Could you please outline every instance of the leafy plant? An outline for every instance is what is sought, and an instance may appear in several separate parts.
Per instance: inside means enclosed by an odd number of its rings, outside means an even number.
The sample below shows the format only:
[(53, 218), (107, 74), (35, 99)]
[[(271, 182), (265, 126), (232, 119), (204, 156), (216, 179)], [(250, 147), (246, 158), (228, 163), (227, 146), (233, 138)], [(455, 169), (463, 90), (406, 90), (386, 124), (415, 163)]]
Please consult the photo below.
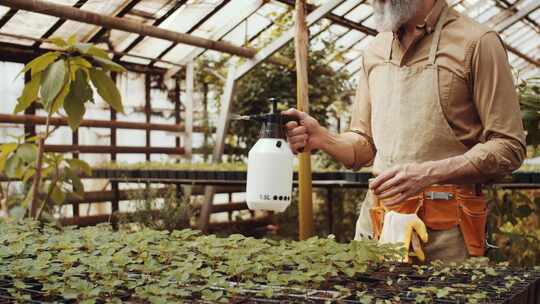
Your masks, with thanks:
[(536, 266), (540, 264), (540, 198), (537, 191), (489, 189), (489, 201), (490, 211), (488, 221), (488, 240), (496, 247), (489, 250), (488, 256), (495, 261), (508, 261), (511, 265), (530, 266)]
[(401, 257), (402, 251), (390, 245), (379, 245), (373, 241), (353, 242), (349, 244), (340, 244), (331, 239), (313, 238), (303, 242), (262, 240), (235, 235), (225, 238), (204, 235), (189, 229), (170, 232), (142, 228), (134, 231), (124, 230), (114, 231), (107, 225), (77, 229), (66, 227), (60, 230), (53, 226), (32, 221), (16, 222), (11, 219), (0, 223), (0, 280), (14, 282), (8, 293), (13, 297), (26, 297), (29, 290), (41, 290), (40, 301), (50, 301), (59, 295), (80, 302), (148, 301), (153, 302), (180, 302), (184, 299), (201, 299), (213, 302), (234, 298), (284, 295), (291, 294), (305, 294), (307, 289), (319, 286), (332, 289), (339, 293), (346, 291), (333, 282), (339, 277), (351, 279), (357, 275), (372, 269), (373, 265), (384, 259), (391, 261)]
[(540, 78), (536, 77), (537, 78), (531, 78), (522, 82), (518, 87), (519, 99), (521, 108), (524, 127), (527, 133), (526, 141), (528, 145), (531, 145), (535, 147), (540, 143)]
[(40, 218), (45, 206), (51, 201), (60, 205), (64, 200), (68, 191), (80, 196), (84, 195), (84, 187), (78, 175), (82, 173), (90, 175), (90, 167), (83, 161), (75, 159), (67, 159), (61, 155), (46, 153), (44, 151), (46, 141), (57, 128), (51, 128), (50, 118), (56, 114), (64, 114), (70, 127), (74, 130), (78, 128), (84, 116), (86, 102), (94, 102), (92, 85), (102, 99), (118, 112), (123, 112), (120, 94), (108, 72), (120, 73), (125, 71), (123, 67), (111, 61), (106, 52), (90, 44), (77, 42), (74, 35), (66, 40), (56, 37), (48, 40), (60, 49), (45, 53), (26, 64), (19, 74), (30, 73), (31, 79), (25, 86), (14, 110), (15, 114), (21, 112), (35, 103), (47, 112), (45, 132), (26, 139), (20, 138), (15, 142), (5, 144), (0, 147), (0, 170), (6, 177), (20, 179), (24, 182), (32, 180), (32, 184), (21, 204), (23, 208), (29, 206), (31, 217)]
[(124, 229), (115, 231), (107, 225), (77, 229), (69, 227), (59, 229), (51, 225), (28, 220), (20, 221), (0, 220), (0, 296), (4, 299), (22, 302), (35, 301), (46, 302), (109, 303), (131, 302), (135, 303), (230, 302), (266, 302), (267, 298), (281, 302), (399, 303), (404, 302), (432, 303), (437, 302), (466, 303), (483, 303), (502, 302), (527, 291), (527, 287), (540, 281), (540, 268), (527, 270), (510, 268), (507, 264), (491, 265), (484, 259), (473, 259), (462, 264), (435, 262), (429, 265), (410, 265), (393, 262), (402, 256), (403, 252), (390, 245), (382, 246), (373, 241), (355, 241), (345, 244), (338, 243), (332, 238), (314, 238), (304, 241), (279, 241), (249, 238), (237, 234), (224, 238), (201, 234), (194, 230), (159, 231), (142, 227), (132, 231)]
[[(192, 213), (190, 201), (190, 197), (178, 192), (175, 186), (170, 186), (165, 189), (157, 189), (153, 188), (139, 189), (129, 197), (131, 204), (135, 207), (135, 211), (127, 216), (119, 222), (124, 222), (135, 223), (135, 226), (140, 228), (145, 227), (158, 230), (176, 230), (185, 229), (190, 227), (190, 221)], [(165, 190), (164, 195), (159, 195), (159, 192)]]

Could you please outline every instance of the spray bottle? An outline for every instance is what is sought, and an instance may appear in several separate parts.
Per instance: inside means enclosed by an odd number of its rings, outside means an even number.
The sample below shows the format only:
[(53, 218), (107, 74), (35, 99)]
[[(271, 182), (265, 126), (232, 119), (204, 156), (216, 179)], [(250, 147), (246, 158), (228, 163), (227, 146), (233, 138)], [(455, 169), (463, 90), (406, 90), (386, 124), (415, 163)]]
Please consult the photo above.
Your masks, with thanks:
[(277, 100), (272, 98), (272, 112), (266, 114), (236, 117), (236, 119), (251, 120), (262, 122), (262, 127), (259, 135), (259, 139), (250, 150), (248, 156), (248, 160), (246, 194), (246, 199), (249, 209), (254, 210), (266, 210), (278, 212), (282, 212), (291, 204), (291, 199), (293, 180), (293, 164), (294, 156), (286, 139), (284, 128), (285, 123), (298, 119), (289, 116), (283, 115), (277, 110)]

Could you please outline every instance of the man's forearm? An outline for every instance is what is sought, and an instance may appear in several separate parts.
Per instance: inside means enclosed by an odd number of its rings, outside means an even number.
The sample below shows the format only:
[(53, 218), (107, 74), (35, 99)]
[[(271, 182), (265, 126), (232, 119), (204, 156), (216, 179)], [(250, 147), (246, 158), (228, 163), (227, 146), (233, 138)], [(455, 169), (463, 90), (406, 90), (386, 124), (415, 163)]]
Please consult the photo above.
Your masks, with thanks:
[(320, 148), (322, 150), (343, 164), (348, 168), (358, 169), (360, 167), (368, 164), (372, 161), (374, 154), (373, 148), (367, 139), (361, 135), (352, 132), (348, 132), (340, 134), (336, 134), (326, 131), (321, 139)]
[(429, 167), (430, 174), (434, 179), (434, 183), (445, 184), (464, 184), (479, 183), (487, 181), (488, 178), (473, 165), (469, 159), (463, 155), (457, 156), (437, 161), (431, 161), (424, 164)]

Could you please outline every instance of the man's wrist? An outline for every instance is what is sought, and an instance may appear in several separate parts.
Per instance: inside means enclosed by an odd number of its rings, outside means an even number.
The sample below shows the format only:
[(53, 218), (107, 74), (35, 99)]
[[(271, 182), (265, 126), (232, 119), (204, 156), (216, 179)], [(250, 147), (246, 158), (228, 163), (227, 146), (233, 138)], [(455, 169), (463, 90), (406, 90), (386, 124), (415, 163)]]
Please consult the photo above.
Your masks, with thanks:
[(318, 129), (310, 143), (310, 148), (312, 149), (316, 149), (321, 150), (326, 152), (330, 142), (331, 142), (331, 134), (327, 129), (322, 126), (319, 126)]
[(440, 161), (429, 161), (422, 164), (426, 167), (427, 175), (429, 179), (432, 184), (437, 184), (442, 182), (448, 179), (447, 174), (447, 170), (444, 169), (444, 164)]

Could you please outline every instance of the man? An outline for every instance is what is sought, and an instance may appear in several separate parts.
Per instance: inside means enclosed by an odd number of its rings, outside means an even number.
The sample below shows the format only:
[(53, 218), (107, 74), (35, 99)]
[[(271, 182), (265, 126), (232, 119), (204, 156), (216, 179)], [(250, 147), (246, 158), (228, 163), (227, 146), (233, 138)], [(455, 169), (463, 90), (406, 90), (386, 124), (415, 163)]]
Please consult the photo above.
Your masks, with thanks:
[(525, 156), (524, 134), (518, 101), (505, 48), (497, 33), (451, 9), (444, 0), (373, 0), (372, 4), (379, 33), (364, 53), (353, 110), (350, 131), (342, 134), (332, 134), (308, 114), (292, 109), (285, 113), (299, 117), (300, 125), (294, 122), (288, 123), (288, 139), (293, 151), (321, 149), (351, 169), (372, 165), (376, 177), (370, 184), (370, 189), (377, 199), (367, 197), (362, 205), (357, 225), (356, 238), (371, 237), (380, 223), (372, 222), (374, 208), (381, 203), (385, 209), (406, 213), (417, 212), (428, 228), (429, 240), (424, 249), (429, 260), (457, 261), (484, 254), (486, 205), (477, 184), (510, 173), (520, 166)]

